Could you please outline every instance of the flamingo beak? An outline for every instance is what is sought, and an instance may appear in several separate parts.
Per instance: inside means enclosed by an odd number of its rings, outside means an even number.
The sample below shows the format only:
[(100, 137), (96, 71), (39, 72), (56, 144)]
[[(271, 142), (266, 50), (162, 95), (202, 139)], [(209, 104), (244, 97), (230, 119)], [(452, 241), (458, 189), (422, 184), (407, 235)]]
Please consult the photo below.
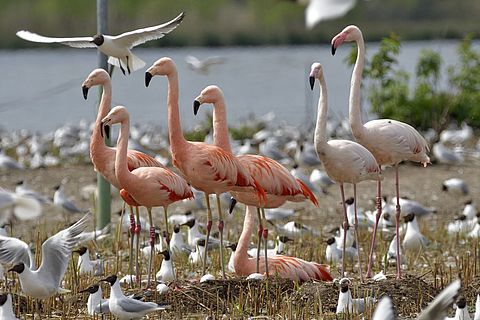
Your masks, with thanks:
[(333, 38), (331, 44), (332, 44), (331, 49), (332, 55), (335, 55), (336, 51), (336, 50), (345, 40), (347, 36), (347, 33), (343, 32), (341, 32)]
[(87, 100), (89, 88), (88, 87), (84, 85), (83, 87), (82, 85), (82, 91), (84, 99)]
[(237, 202), (237, 200), (235, 198), (231, 197), (230, 202), (229, 213), (231, 214), (233, 211)]
[(194, 100), (193, 105), (193, 109), (194, 115), (197, 115), (199, 108), (201, 104), (198, 100)]
[(150, 72), (146, 72), (145, 75), (145, 86), (148, 87), (153, 76)]
[(315, 78), (312, 76), (310, 76), (309, 79), (310, 86), (311, 90), (313, 90), (315, 82)]

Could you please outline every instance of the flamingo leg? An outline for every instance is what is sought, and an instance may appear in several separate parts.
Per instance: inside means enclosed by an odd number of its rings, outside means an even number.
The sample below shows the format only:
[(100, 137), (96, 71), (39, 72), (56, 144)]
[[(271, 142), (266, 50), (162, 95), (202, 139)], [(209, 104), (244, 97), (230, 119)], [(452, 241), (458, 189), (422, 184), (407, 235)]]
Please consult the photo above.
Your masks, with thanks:
[(139, 207), (137, 206), (135, 207), (136, 219), (137, 222), (135, 227), (136, 247), (135, 261), (136, 269), (136, 280), (139, 284), (140, 282), (140, 268), (139, 263), (140, 243), (140, 237), (141, 227), (140, 216)]
[[(130, 280), (131, 286), (133, 283), (132, 279), (133, 269), (133, 264), (134, 258), (133, 260), (134, 253), (133, 253), (135, 233), (136, 224), (135, 223), (135, 218), (132, 206), (129, 206), (130, 212), (129, 219), (130, 217), (130, 222), (129, 233), (130, 237), (129, 250), (129, 268)], [(120, 221), (123, 221), (123, 217), (122, 220)]]
[(205, 194), (206, 203), (207, 207), (207, 223), (206, 227), (207, 235), (206, 233), (205, 253), (203, 259), (203, 268), (202, 275), (205, 275), (207, 265), (208, 245), (212, 224), (212, 214), (210, 206), (209, 195)]
[(169, 250), (170, 242), (169, 225), (168, 220), (167, 209), (168, 208), (164, 207), (164, 216), (165, 220), (166, 234), (166, 242)]
[(361, 264), (360, 251), (360, 243), (358, 237), (358, 226), (357, 207), (357, 206), (356, 185), (354, 182), (353, 186), (354, 200), (354, 210), (355, 214), (354, 223), (354, 229), (356, 245), (357, 252), (358, 264), (360, 279), (361, 283), (363, 283), (363, 277)]
[(261, 243), (263, 232), (262, 218), (260, 208), (257, 207), (257, 214), (259, 223), (258, 230), (258, 234), (257, 253), (256, 268), (256, 272), (259, 273), (259, 263), (260, 257)]
[(218, 227), (220, 234), (220, 258), (221, 266), (222, 278), (226, 280), (225, 269), (224, 256), (223, 235), (224, 226), (223, 215), (221, 208), (220, 198), (218, 194), (216, 196), (217, 204), (217, 208), (219, 216)]
[[(263, 232), (264, 244), (265, 262), (265, 272), (267, 277), (269, 276), (268, 261), (268, 257), (267, 259), (268, 253), (268, 248), (267, 244), (268, 240), (268, 229), (264, 227)], [(266, 221), (265, 216), (264, 208), (261, 208), (262, 214), (262, 218)]]
[(368, 278), (372, 276), (372, 272), (373, 254), (375, 246), (378, 224), (382, 213), (381, 198), (381, 181), (377, 181), (377, 196), (376, 201), (377, 213), (375, 218), (375, 222), (372, 239), (367, 269), (366, 277)]
[(401, 279), (401, 265), (400, 254), (401, 256), (400, 249), (400, 236), (399, 229), (400, 223), (401, 207), (399, 201), (400, 194), (399, 191), (399, 181), (398, 164), (396, 164), (395, 167), (396, 179), (395, 181), (397, 202), (396, 205), (396, 243), (397, 255), (396, 259), (397, 275), (397, 279)]
[(343, 224), (344, 234), (343, 240), (342, 261), (342, 267), (341, 271), (342, 277), (343, 279), (345, 276), (345, 259), (346, 239), (349, 226), (345, 200), (344, 188), (343, 183), (340, 183), (340, 187), (342, 202), (344, 214), (344, 220)]
[(150, 238), (149, 242), (151, 251), (150, 250), (150, 255), (149, 259), (148, 268), (147, 287), (151, 286), (150, 285), (152, 269), (152, 265), (153, 255), (155, 248), (155, 229), (152, 215), (151, 208), (147, 208), (149, 221), (150, 225)]

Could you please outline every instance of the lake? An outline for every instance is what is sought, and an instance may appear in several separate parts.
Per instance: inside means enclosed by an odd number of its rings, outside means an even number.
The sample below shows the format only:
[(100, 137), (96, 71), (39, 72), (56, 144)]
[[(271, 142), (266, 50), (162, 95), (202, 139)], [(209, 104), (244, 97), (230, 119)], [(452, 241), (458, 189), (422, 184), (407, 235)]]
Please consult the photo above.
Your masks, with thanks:
[[(206, 117), (202, 115), (195, 117), (192, 111), (192, 101), (206, 85), (215, 84), (223, 89), (227, 104), (229, 124), (233, 126), (252, 115), (260, 116), (274, 110), (276, 117), (275, 121), (282, 121), (305, 128), (314, 121), (318, 95), (318, 86), (312, 94), (307, 83), (311, 63), (317, 61), (323, 64), (329, 93), (329, 114), (341, 117), (347, 116), (351, 69), (344, 61), (350, 49), (349, 45), (342, 46), (333, 58), (329, 45), (315, 46), (253, 47), (205, 48), (194, 47), (180, 48), (136, 48), (132, 51), (146, 62), (146, 68), (160, 57), (168, 56), (175, 60), (179, 71), (181, 120), (184, 128), (191, 128)], [(97, 65), (97, 52), (92, 49), (59, 48), (55, 49), (0, 50), (0, 61), (3, 79), (0, 88), (0, 127), (9, 130), (27, 128), (32, 131), (44, 132), (51, 131), (66, 123), (77, 123), (82, 119), (94, 121), (98, 97), (93, 89), (87, 102), (82, 98), (81, 83)], [(132, 123), (154, 123), (166, 127), (166, 101), (167, 83), (165, 77), (155, 77), (148, 89), (144, 85), (145, 68), (125, 77), (117, 68), (113, 76), (113, 105), (124, 105), (129, 109)], [(399, 59), (401, 67), (412, 73), (421, 49), (429, 48), (441, 53), (445, 67), (456, 62), (456, 49), (458, 41), (403, 42)], [(214, 65), (208, 75), (198, 74), (188, 68), (185, 61), (186, 55), (193, 55), (202, 59), (214, 55), (225, 57), (227, 61), (221, 65)], [(378, 49), (378, 43), (367, 43), (367, 56), (372, 54)]]

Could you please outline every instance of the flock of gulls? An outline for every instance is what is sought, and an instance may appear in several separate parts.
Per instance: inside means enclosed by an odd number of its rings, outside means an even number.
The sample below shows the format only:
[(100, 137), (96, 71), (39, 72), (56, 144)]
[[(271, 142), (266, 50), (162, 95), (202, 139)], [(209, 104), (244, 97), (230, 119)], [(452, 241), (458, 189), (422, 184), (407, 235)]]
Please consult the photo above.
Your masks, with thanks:
[[(154, 127), (131, 125), (128, 110), (123, 105), (111, 108), (112, 88), (109, 73), (102, 69), (94, 69), (81, 85), (84, 99), (92, 87), (101, 86), (103, 90), (96, 121), (92, 124), (69, 125), (43, 136), (22, 130), (10, 134), (2, 133), (1, 150), (15, 150), (15, 158), (0, 152), (0, 167), (7, 170), (56, 166), (70, 159), (91, 161), (98, 172), (117, 189), (127, 208), (129, 219), (123, 216), (120, 222), (130, 235), (130, 252), (129, 274), (122, 279), (113, 274), (101, 280), (111, 286), (109, 299), (103, 299), (100, 283), (94, 283), (82, 291), (89, 293), (87, 309), (89, 315), (111, 313), (120, 319), (139, 319), (149, 313), (167, 309), (168, 305), (141, 301), (122, 293), (121, 283), (141, 282), (138, 258), (148, 258), (147, 287), (158, 281), (157, 291), (165, 292), (176, 279), (174, 261), (177, 256), (189, 255), (188, 262), (202, 267), (202, 282), (215, 278), (205, 272), (210, 262), (209, 251), (218, 249), (222, 258), (226, 247), (232, 251), (228, 264), (220, 258), (221, 277), (225, 278), (227, 271), (253, 279), (276, 276), (302, 282), (310, 280), (333, 281), (329, 266), (283, 254), (285, 246), (293, 238), (317, 232), (310, 227), (291, 220), (296, 211), (280, 207), (287, 202), (308, 202), (318, 207), (317, 197), (330, 191), (332, 184), (339, 186), (344, 221), (337, 234), (328, 239), (325, 256), (330, 265), (341, 265), (337, 313), (363, 312), (366, 303), (377, 303), (375, 298), (353, 299), (350, 290), (351, 280), (345, 277), (345, 261), (351, 261), (357, 265), (361, 283), (366, 278), (386, 278), (383, 274), (374, 275), (372, 261), (380, 255), (375, 254), (377, 230), (388, 230), (393, 236), (386, 258), (396, 265), (396, 275), (400, 280), (405, 251), (417, 252), (428, 245), (428, 239), (421, 234), (417, 220), (437, 210), (400, 196), (398, 164), (406, 160), (430, 165), (429, 144), (437, 140), (432, 149), (434, 161), (450, 165), (461, 164), (467, 157), (478, 158), (478, 148), (465, 151), (465, 143), (473, 139), (472, 129), (465, 123), (461, 129), (446, 130), (435, 138), (430, 131), (422, 135), (409, 124), (389, 119), (380, 119), (362, 123), (360, 107), (361, 77), (365, 55), (363, 36), (358, 26), (348, 26), (332, 39), (332, 54), (345, 43), (355, 42), (359, 50), (352, 77), (349, 120), (336, 123), (328, 119), (327, 87), (321, 63), (313, 63), (307, 78), (313, 91), (317, 83), (320, 89), (317, 120), (313, 140), (301, 135), (297, 129), (287, 125), (276, 128), (267, 127), (256, 133), (252, 140), (240, 142), (229, 139), (226, 104), (221, 88), (213, 85), (207, 87), (193, 100), (193, 112), (197, 114), (204, 104), (213, 104), (213, 131), (203, 143), (185, 140), (180, 122), (178, 74), (174, 60), (164, 57), (159, 59), (145, 72), (145, 85), (149, 87), (154, 77), (163, 76), (168, 80), (168, 140), (159, 134)], [(92, 260), (86, 242), (107, 236), (108, 229), (87, 232), (91, 214), (74, 204), (63, 191), (63, 184), (56, 187), (53, 200), (29, 188), (25, 181), (19, 181), (15, 192), (0, 190), (0, 220), (5, 224), (13, 217), (22, 220), (38, 218), (43, 205), (53, 204), (65, 213), (85, 213), (81, 219), (47, 239), (42, 245), (42, 261), (37, 268), (28, 244), (3, 232), (0, 236), (0, 263), (11, 266), (9, 271), (17, 272), (23, 294), (41, 300), (66, 291), (61, 284), (73, 251), (79, 255), (79, 272), (99, 276), (104, 274), (102, 259)], [(21, 30), (16, 35), (29, 41), (64, 44), (74, 47), (95, 47), (109, 56), (108, 62), (126, 75), (143, 67), (145, 63), (130, 51), (131, 47), (162, 37), (176, 28), (184, 18), (183, 13), (167, 23), (124, 33), (117, 36), (99, 35), (75, 38), (51, 38)], [(461, 280), (455, 280), (419, 315), (418, 319), (446, 319), (447, 308), (456, 301), (456, 319), (470, 319), (464, 297), (458, 297)], [(464, 233), (477, 238), (480, 233), (480, 224), (475, 204), (471, 201), (465, 204), (462, 215), (447, 226), (449, 234)], [(237, 241), (226, 244), (224, 237), (224, 207), (234, 210), (238, 203), (246, 205), (243, 229)], [(377, 182), (376, 205), (372, 212), (356, 207), (356, 185), (366, 179)], [(382, 167), (394, 166), (396, 173), (396, 196), (388, 201), (382, 194)], [(191, 213), (170, 215), (168, 210), (176, 201), (193, 210), (204, 209), (207, 213), (206, 234), (200, 231), (199, 218)], [(373, 230), (366, 269), (360, 262), (358, 228)], [(392, 301), (386, 296), (378, 302), (373, 319), (394, 319)], [(469, 195), (468, 185), (458, 177), (443, 181), (443, 191)], [(11, 294), (1, 294), (0, 319), (14, 319)], [(189, 65), (206, 72), (208, 65), (225, 62), (218, 58), (203, 62), (189, 56)], [(165, 231), (159, 232), (152, 215), (153, 207), (163, 207)], [(120, 126), (116, 147), (109, 147), (104, 143), (114, 125)], [(219, 236), (213, 237), (211, 200), (216, 202)], [(163, 256), (160, 270), (153, 276), (152, 259), (155, 251)], [(275, 247), (271, 249), (268, 228), (273, 223), (278, 234)], [(254, 249), (250, 244), (256, 218), (258, 240)], [(147, 245), (140, 249), (140, 234), (147, 230), (149, 238)], [(345, 197), (344, 184), (353, 184), (353, 197)], [(147, 207), (148, 221), (140, 217), (138, 207)], [(474, 320), (480, 320), (480, 299), (479, 295)], [(181, 226), (188, 228), (188, 240), (182, 239)], [(301, 168), (315, 167), (309, 177)], [(159, 151), (169, 149), (170, 156), (158, 156)], [(406, 226), (401, 226), (401, 213)]]

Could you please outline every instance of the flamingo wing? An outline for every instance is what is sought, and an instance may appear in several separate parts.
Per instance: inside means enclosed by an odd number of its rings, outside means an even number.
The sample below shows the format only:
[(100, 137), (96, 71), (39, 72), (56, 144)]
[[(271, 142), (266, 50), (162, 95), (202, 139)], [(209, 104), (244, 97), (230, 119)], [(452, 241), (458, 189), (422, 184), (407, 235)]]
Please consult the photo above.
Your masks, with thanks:
[(163, 165), (152, 157), (144, 153), (140, 152), (136, 150), (128, 150), (127, 157), (127, 163), (129, 171), (132, 171), (140, 167), (158, 167), (165, 168)]
[(169, 200), (173, 202), (189, 198), (193, 198), (193, 193), (190, 187), (186, 181), (182, 178), (171, 171), (167, 169), (164, 169), (164, 174), (157, 178), (158, 183), (162, 186), (161, 189), (167, 191)]
[[(333, 281), (333, 279), (329, 272), (329, 268), (330, 267), (313, 262), (309, 262), (299, 258), (280, 255), (277, 255), (269, 257), (268, 262), (271, 273), (282, 278), (287, 278), (292, 280), (301, 282), (311, 280)], [(260, 270), (265, 270), (265, 259), (261, 260)]]

